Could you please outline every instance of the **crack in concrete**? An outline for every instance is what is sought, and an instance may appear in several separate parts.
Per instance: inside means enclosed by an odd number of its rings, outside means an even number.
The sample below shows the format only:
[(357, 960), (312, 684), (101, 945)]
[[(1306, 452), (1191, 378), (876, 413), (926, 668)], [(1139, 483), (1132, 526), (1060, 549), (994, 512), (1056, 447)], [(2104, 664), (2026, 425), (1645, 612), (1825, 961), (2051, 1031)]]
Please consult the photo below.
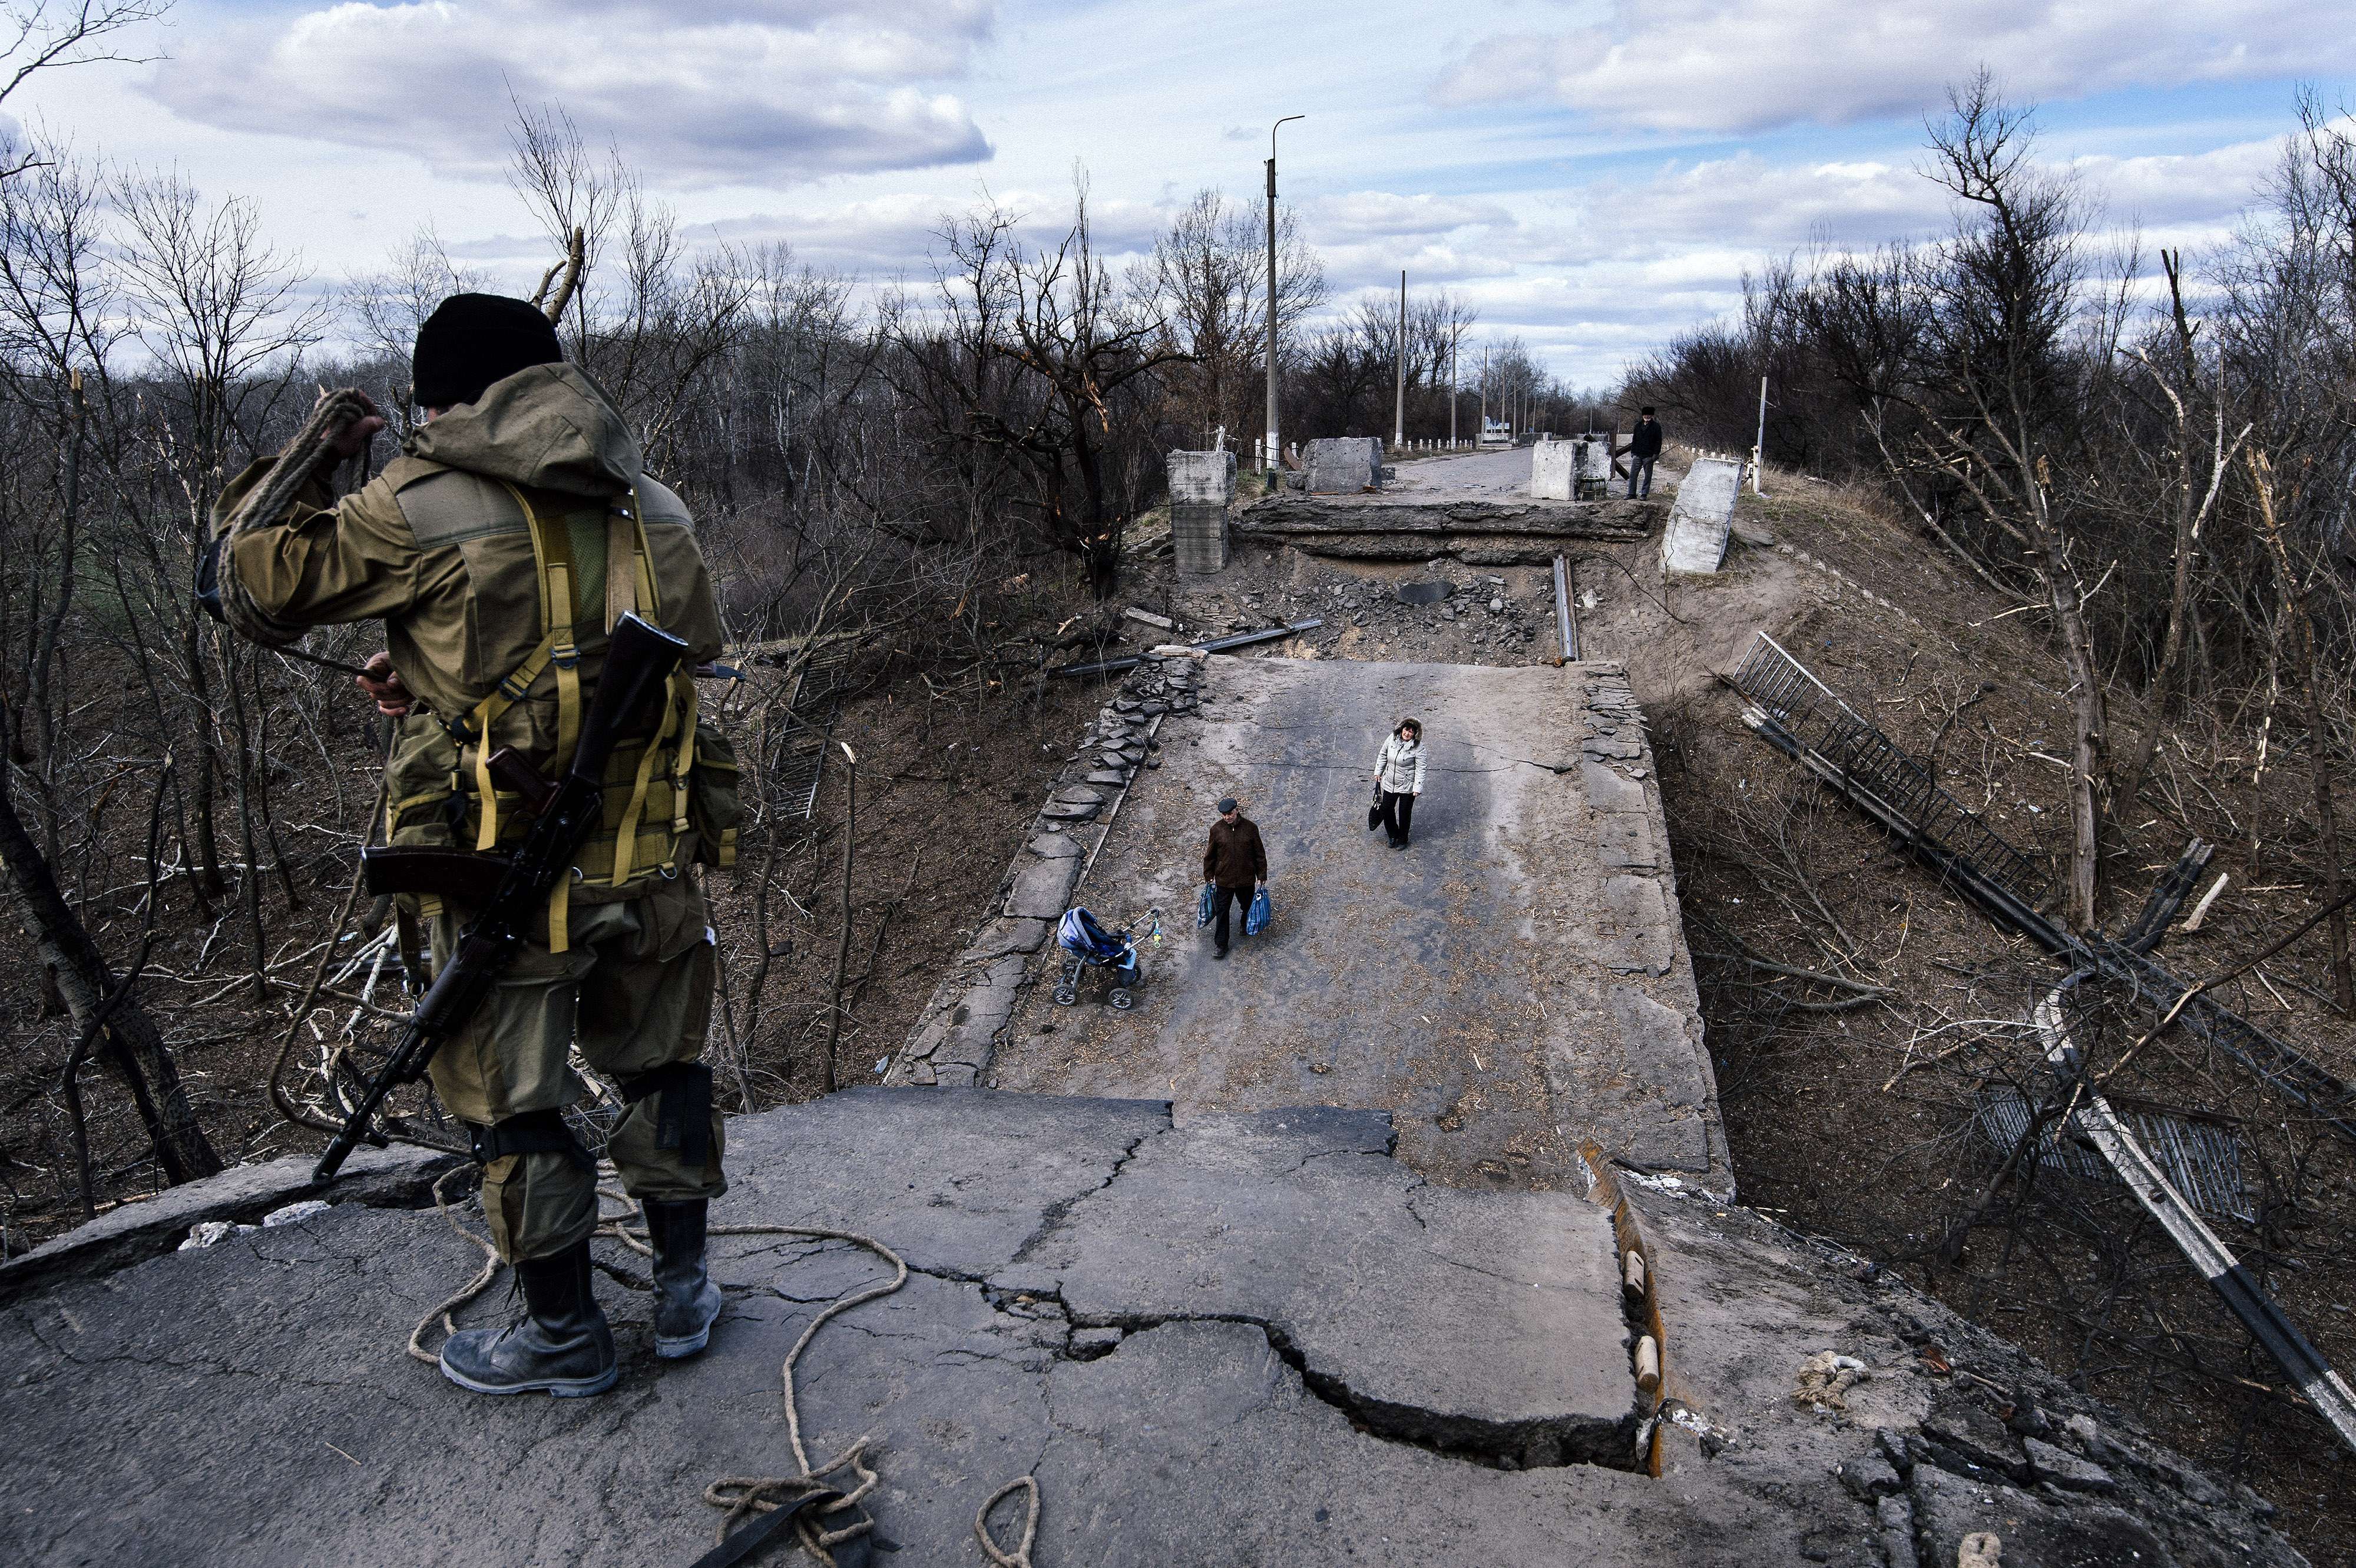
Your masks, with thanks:
[(984, 1293), (995, 1310), (1013, 1316), (996, 1296), (1025, 1295), (1062, 1309), (1074, 1329), (1117, 1327), (1125, 1337), (1104, 1353), (1116, 1356), (1130, 1336), (1170, 1324), (1216, 1322), (1258, 1328), (1272, 1353), (1294, 1371), (1310, 1395), (1342, 1412), (1357, 1430), (1376, 1438), (1492, 1468), (1516, 1469), (1590, 1465), (1625, 1470), (1638, 1469), (1635, 1438), (1639, 1420), (1632, 1380), (1630, 1411), (1612, 1423), (1596, 1423), (1572, 1415), (1504, 1422), (1428, 1410), (1363, 1393), (1343, 1379), (1313, 1367), (1281, 1324), (1242, 1313), (1122, 1313), (1087, 1315), (1073, 1311), (1057, 1289), (1029, 1288)]
[(1009, 1265), (1028, 1262), (1034, 1250), (1061, 1227), (1077, 1204), (1110, 1187), (1145, 1144), (1173, 1129), (1173, 1122), (1165, 1107), (1162, 1126), (1131, 1140), (1112, 1164), (1103, 1180), (1091, 1189), (1051, 1201), (1043, 1208), (1038, 1225), (1013, 1253)]

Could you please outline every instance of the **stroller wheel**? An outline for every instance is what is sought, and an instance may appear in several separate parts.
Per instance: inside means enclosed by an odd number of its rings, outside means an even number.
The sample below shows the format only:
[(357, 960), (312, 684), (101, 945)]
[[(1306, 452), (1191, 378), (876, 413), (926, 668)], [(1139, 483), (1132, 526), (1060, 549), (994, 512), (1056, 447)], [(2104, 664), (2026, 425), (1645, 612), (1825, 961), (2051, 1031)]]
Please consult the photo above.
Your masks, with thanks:
[(1130, 1010), (1135, 1004), (1135, 997), (1130, 990), (1124, 987), (1115, 987), (1108, 992), (1107, 999), (1110, 1006), (1115, 1010), (1123, 1011)]
[(1054, 1002), (1058, 1005), (1071, 1006), (1076, 1004), (1078, 992), (1072, 985), (1061, 984), (1055, 987), (1052, 994)]

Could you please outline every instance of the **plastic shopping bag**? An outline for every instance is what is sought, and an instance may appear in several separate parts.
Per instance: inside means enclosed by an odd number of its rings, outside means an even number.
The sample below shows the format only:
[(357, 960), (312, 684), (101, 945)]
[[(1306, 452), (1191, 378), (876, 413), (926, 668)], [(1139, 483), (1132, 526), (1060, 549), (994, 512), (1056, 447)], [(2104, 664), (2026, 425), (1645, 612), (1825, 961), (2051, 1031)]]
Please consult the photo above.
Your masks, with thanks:
[(1245, 936), (1257, 936), (1266, 929), (1271, 915), (1271, 907), (1268, 888), (1263, 886), (1257, 889), (1247, 912), (1243, 928)]
[(1210, 924), (1215, 916), (1215, 891), (1212, 883), (1206, 882), (1202, 887), (1198, 902), (1196, 926), (1198, 930)]

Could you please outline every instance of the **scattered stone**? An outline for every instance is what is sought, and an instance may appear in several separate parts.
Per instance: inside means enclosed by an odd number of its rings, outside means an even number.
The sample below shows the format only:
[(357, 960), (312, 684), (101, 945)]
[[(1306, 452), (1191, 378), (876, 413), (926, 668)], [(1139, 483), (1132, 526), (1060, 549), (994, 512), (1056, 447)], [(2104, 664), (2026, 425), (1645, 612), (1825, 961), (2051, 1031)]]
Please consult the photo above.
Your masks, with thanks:
[(187, 1239), (179, 1244), (177, 1251), (186, 1251), (208, 1249), (234, 1234), (258, 1230), (257, 1226), (221, 1220), (201, 1221), (191, 1227)]
[(2105, 1469), (2032, 1436), (2022, 1441), (2032, 1477), (2070, 1491), (2104, 1493), (2115, 1490), (2116, 1482)]
[(1844, 1461), (1837, 1469), (1843, 1485), (1858, 1500), (1869, 1502), (1893, 1495), (1902, 1489), (1903, 1482), (1895, 1468), (1879, 1453), (1869, 1453), (1862, 1456)]
[(1916, 1550), (1912, 1507), (1903, 1497), (1883, 1497), (1876, 1503), (1876, 1517), (1886, 1568), (1919, 1568), (1919, 1558)]

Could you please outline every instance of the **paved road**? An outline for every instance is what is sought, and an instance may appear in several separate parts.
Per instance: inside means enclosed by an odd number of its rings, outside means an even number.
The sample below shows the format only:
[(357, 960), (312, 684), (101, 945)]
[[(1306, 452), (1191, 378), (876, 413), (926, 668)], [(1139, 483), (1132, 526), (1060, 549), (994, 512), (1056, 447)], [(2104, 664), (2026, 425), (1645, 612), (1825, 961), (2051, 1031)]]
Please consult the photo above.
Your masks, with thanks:
[[(1161, 769), (1138, 776), (1077, 901), (1117, 921), (1159, 905), (1169, 934), (1148, 952), (1142, 1004), (1126, 1015), (1103, 1006), (1092, 986), (1078, 1007), (1057, 1007), (1036, 984), (1018, 1009), (993, 1059), (991, 1082), (1040, 1092), (1170, 1098), (1185, 1112), (1316, 1103), (1391, 1111), (1409, 1165), (1453, 1185), (1559, 1186), (1582, 1138), (1646, 1166), (1725, 1175), (1723, 1147), (1641, 726), (1617, 670), (1277, 660), (1213, 660), (1200, 713), (1164, 724)], [(1192, 924), (1203, 840), (1218, 797), (1241, 797), (1269, 847), (1277, 923), (1219, 964)], [(1424, 718), (1432, 756), (1411, 849), (1395, 854), (1364, 824), (1375, 751), (1388, 726), (1409, 713)]]
[(1387, 493), (1424, 500), (1446, 499), (1527, 499), (1533, 460), (1527, 447), (1498, 451), (1464, 453), (1398, 464), (1398, 479), (1387, 489)]

